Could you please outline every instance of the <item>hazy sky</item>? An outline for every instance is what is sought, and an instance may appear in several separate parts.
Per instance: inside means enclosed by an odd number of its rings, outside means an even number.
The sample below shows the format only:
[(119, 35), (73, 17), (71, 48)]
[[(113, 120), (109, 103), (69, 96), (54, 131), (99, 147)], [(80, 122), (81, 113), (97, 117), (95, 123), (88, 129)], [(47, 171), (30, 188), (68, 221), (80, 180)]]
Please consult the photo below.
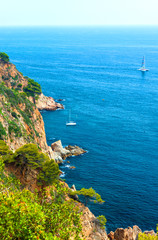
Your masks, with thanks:
[(17, 25), (143, 25), (158, 25), (158, 0), (11, 0), (3, 1), (1, 0), (0, 5), (1, 10), (0, 17), (0, 26)]

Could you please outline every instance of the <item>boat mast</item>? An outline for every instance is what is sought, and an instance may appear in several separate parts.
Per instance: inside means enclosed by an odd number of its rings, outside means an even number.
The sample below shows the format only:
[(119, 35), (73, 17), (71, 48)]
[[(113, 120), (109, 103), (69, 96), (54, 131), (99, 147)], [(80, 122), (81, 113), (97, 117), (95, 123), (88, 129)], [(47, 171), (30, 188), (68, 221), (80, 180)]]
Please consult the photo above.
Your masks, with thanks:
[(145, 69), (145, 57), (143, 56), (142, 64), (142, 68)]

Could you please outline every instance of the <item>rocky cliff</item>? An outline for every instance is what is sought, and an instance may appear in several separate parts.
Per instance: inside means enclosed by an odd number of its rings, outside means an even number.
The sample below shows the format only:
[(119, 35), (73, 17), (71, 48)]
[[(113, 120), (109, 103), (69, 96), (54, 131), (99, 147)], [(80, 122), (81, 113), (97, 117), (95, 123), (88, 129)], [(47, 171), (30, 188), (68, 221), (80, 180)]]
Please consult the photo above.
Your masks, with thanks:
[(27, 143), (33, 143), (37, 144), (42, 151), (50, 156), (52, 159), (54, 156), (52, 149), (47, 145), (45, 133), (44, 124), (42, 117), (38, 109), (55, 110), (59, 108), (63, 109), (63, 105), (55, 102), (53, 98), (44, 96), (41, 91), (40, 85), (33, 80), (23, 76), (16, 68), (12, 63), (7, 63), (0, 60), (0, 138), (4, 140), (10, 147), (10, 149), (14, 151), (21, 146)]

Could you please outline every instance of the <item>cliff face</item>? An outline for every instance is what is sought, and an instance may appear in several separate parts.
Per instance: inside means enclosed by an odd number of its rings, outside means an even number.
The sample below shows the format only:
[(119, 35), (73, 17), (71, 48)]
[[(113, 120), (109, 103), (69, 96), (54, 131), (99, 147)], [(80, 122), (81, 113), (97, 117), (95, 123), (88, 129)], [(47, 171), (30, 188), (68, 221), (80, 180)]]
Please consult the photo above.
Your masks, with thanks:
[(40, 85), (27, 77), (25, 77), (16, 69), (15, 65), (10, 63), (6, 63), (0, 60), (0, 138), (4, 140), (13, 151), (25, 144), (30, 143), (36, 143), (43, 152), (48, 154), (50, 158), (53, 158), (54, 156), (52, 149), (47, 145), (44, 124), (42, 117), (38, 109), (55, 110), (59, 108), (63, 108), (62, 104), (56, 103), (53, 98), (44, 96), (41, 92)]
[[(14, 64), (10, 63), (6, 63), (0, 60), (0, 82), (2, 82), (3, 81), (8, 88), (15, 88), (13, 89), (17, 88), (22, 89), (22, 88), (27, 86), (27, 82), (25, 77), (17, 70)], [(20, 84), (19, 86), (17, 85)]]

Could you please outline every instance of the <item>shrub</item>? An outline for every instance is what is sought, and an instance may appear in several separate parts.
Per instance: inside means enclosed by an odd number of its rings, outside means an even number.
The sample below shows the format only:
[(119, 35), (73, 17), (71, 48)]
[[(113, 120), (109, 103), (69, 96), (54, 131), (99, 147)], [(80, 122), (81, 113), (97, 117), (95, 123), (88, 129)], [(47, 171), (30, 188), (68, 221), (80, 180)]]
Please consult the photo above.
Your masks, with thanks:
[(1, 122), (0, 123), (0, 139), (3, 139), (3, 136), (6, 136), (6, 132), (4, 127), (3, 126)]
[(18, 124), (13, 121), (9, 121), (8, 123), (9, 123), (8, 131), (10, 135), (13, 131), (14, 132), (16, 137), (21, 137), (22, 135), (20, 127), (17, 125)]
[(6, 143), (2, 140), (0, 140), (0, 155), (3, 155), (1, 156), (6, 155), (7, 155), (9, 151), (9, 148)]
[(16, 77), (12, 77), (13, 80), (18, 80), (18, 75), (14, 76)]
[(20, 83), (16, 86), (20, 88), (22, 87), (22, 84)]
[(8, 61), (9, 63), (9, 57), (6, 53), (2, 52), (0, 52), (0, 58), (2, 61), (7, 63)]
[(85, 206), (86, 206), (90, 199), (94, 200), (94, 203), (101, 203), (105, 202), (101, 199), (101, 197), (98, 193), (97, 194), (93, 188), (89, 188), (89, 189), (82, 188), (81, 190), (75, 191), (70, 193), (70, 195), (82, 195), (80, 196), (84, 197), (84, 202)]
[(23, 88), (24, 92), (27, 92), (25, 93), (29, 96), (35, 97), (35, 95), (39, 95), (42, 91), (41, 92), (41, 88), (40, 84), (39, 84), (32, 79), (28, 78), (28, 85), (27, 86)]
[(53, 160), (48, 160), (43, 163), (42, 162), (42, 166), (38, 177), (39, 183), (42, 183), (42, 185), (50, 185), (58, 178), (59, 174), (59, 168), (57, 163), (52, 159)]
[(11, 82), (11, 86), (14, 87), (16, 86), (16, 82)]
[(14, 112), (11, 113), (13, 117), (17, 119), (18, 118), (16, 112), (12, 111)]
[(101, 228), (104, 229), (107, 221), (104, 215), (101, 215), (97, 217), (98, 222)]

